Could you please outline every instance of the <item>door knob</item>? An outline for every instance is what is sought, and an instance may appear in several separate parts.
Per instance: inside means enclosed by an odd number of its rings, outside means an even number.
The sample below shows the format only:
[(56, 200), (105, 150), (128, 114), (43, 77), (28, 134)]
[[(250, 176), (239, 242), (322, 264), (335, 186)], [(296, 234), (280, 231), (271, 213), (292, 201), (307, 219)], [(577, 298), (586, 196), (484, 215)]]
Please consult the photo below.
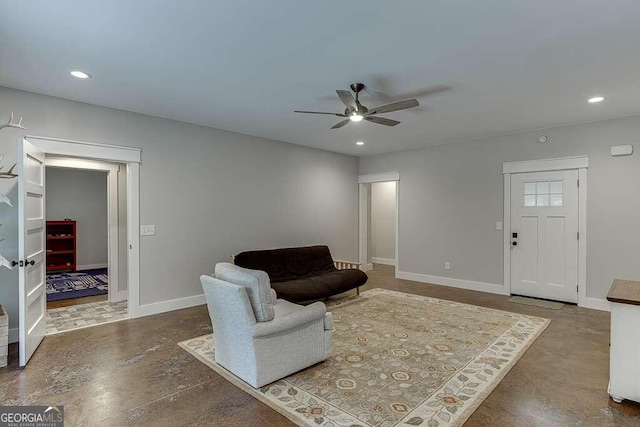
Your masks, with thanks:
[(12, 267), (19, 265), (19, 262), (17, 261), (12, 261), (11, 264)]
[(29, 261), (26, 261), (25, 263), (25, 267), (29, 265), (33, 266), (35, 263), (35, 261), (33, 260)]

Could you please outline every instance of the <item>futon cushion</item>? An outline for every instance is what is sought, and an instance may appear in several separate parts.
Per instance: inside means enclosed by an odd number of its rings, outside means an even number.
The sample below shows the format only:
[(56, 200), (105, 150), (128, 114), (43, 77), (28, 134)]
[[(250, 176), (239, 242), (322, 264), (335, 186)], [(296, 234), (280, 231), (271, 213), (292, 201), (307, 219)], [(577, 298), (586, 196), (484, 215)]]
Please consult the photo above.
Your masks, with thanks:
[(247, 269), (228, 263), (218, 263), (215, 267), (215, 278), (241, 286), (245, 287), (247, 293), (253, 309), (256, 320), (260, 322), (271, 321), (274, 317), (274, 311), (271, 298), (271, 288), (269, 276), (263, 271)]
[(279, 297), (288, 301), (297, 302), (307, 301), (325, 298), (330, 295), (334, 295), (345, 292), (363, 285), (367, 282), (368, 278), (365, 273), (357, 269), (336, 270), (332, 272), (297, 280), (292, 280), (285, 282), (272, 283), (272, 286), (276, 291)]
[(303, 279), (323, 274), (337, 271), (334, 265), (332, 257), (328, 247), (324, 245), (316, 246), (253, 251), (243, 252), (235, 256), (234, 263), (239, 266), (264, 271), (268, 274), (272, 283)]

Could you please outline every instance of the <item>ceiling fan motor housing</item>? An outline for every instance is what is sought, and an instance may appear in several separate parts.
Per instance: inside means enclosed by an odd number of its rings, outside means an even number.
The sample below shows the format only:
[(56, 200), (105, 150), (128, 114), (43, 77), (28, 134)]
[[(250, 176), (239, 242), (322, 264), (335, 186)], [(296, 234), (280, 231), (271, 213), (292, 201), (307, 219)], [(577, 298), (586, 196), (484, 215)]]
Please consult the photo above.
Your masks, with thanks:
[(365, 84), (361, 83), (354, 83), (350, 85), (350, 87), (356, 94), (365, 89)]

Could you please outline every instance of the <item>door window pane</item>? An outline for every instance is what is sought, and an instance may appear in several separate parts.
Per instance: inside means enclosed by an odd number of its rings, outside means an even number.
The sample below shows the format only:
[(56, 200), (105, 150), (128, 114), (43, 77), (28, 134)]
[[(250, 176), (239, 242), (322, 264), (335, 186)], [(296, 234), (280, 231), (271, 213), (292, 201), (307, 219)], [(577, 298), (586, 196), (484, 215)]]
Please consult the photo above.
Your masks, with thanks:
[(553, 194), (562, 194), (563, 192), (563, 182), (561, 181), (551, 181), (550, 186), (550, 193)]
[(549, 181), (539, 181), (541, 182), (537, 182), (536, 190), (536, 194), (549, 194)]
[(537, 195), (536, 198), (536, 206), (548, 206), (549, 204), (549, 195)]
[(524, 198), (524, 206), (527, 207), (531, 207), (536, 206), (536, 198), (535, 194), (533, 195), (525, 195)]
[(550, 206), (562, 206), (562, 194), (551, 194), (550, 197)]
[(533, 194), (534, 196), (536, 193), (536, 183), (534, 182), (530, 182), (532, 183), (525, 183), (524, 186), (524, 193), (525, 195), (529, 195)]

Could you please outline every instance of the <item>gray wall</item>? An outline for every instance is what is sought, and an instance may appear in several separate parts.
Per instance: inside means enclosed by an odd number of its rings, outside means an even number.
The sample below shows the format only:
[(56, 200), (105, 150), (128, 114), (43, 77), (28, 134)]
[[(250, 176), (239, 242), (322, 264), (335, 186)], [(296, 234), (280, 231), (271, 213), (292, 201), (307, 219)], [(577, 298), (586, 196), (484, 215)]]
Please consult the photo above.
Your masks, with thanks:
[(107, 209), (107, 173), (100, 171), (82, 170), (52, 167), (46, 167), (46, 219), (52, 221), (68, 218), (75, 220), (77, 229), (76, 242), (76, 261), (78, 269), (89, 268), (103, 268), (96, 265), (106, 266), (108, 259), (108, 232)]
[(395, 260), (395, 231), (396, 223), (395, 219), (396, 213), (396, 182), (380, 182), (371, 184), (371, 257), (391, 260)]
[[(503, 231), (496, 230), (495, 223), (503, 220), (503, 178), (501, 174), (503, 162), (584, 155), (589, 155), (587, 223), (588, 236), (587, 261), (587, 297), (604, 299), (613, 278), (640, 279), (640, 224), (638, 217), (640, 210), (640, 154), (613, 159), (609, 153), (610, 145), (634, 143), (636, 150), (640, 149), (640, 116), (630, 117), (411, 150), (360, 159), (360, 174), (400, 171), (399, 194), (399, 271), (408, 272), (497, 284), (503, 284)], [(540, 135), (548, 135), (548, 142), (542, 145), (536, 141)], [(444, 271), (444, 261), (451, 261), (451, 271)]]
[[(141, 237), (141, 264), (140, 303), (147, 304), (202, 294), (199, 275), (212, 272), (216, 262), (229, 260), (231, 254), (251, 249), (327, 243), (337, 259), (357, 260), (358, 158), (260, 138), (4, 88), (0, 88), (0, 114), (3, 118), (11, 111), (23, 116), (29, 134), (142, 148), (141, 183), (141, 224), (156, 225), (156, 236)], [(0, 301), (8, 306), (13, 328), (17, 319), (17, 272), (4, 269), (0, 274)], [(8, 241), (0, 249), (15, 257), (17, 209), (0, 211), (0, 220), (5, 214), (11, 222)], [(0, 152), (11, 153), (9, 161), (15, 160), (15, 143), (24, 132), (12, 131), (0, 132)], [(15, 180), (1, 184), (6, 191), (15, 194)]]

